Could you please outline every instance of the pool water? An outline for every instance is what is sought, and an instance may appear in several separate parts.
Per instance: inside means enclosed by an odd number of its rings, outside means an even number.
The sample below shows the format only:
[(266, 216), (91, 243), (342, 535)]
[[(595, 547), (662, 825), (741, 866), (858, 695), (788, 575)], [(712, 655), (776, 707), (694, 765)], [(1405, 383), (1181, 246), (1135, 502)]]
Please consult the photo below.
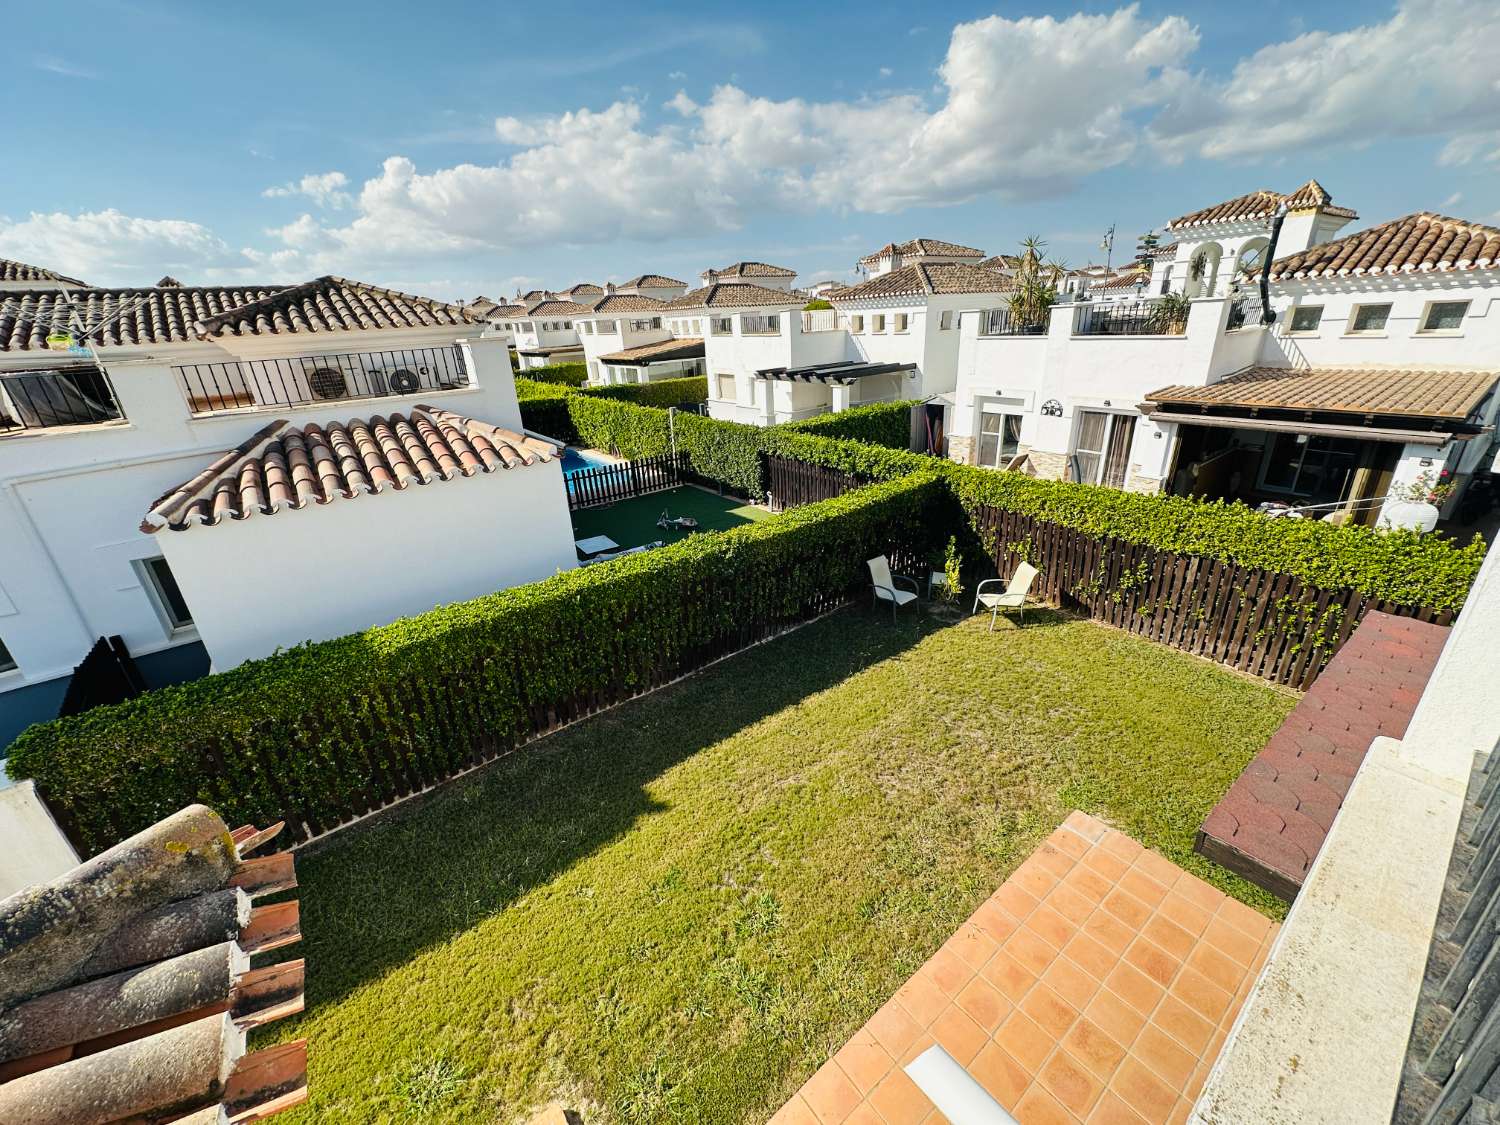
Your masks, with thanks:
[(579, 450), (572, 447), (565, 447), (562, 459), (562, 468), (565, 476), (571, 476), (581, 471), (614, 463), (608, 459), (587, 450)]

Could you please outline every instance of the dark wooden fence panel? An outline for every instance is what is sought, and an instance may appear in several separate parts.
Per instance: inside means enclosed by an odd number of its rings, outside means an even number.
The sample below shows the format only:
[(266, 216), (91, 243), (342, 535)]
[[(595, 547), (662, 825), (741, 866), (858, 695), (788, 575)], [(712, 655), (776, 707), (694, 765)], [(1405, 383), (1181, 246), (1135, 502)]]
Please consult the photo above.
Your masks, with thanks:
[(577, 472), (568, 477), (567, 484), (570, 510), (607, 504), (676, 487), (683, 483), (688, 473), (687, 455), (670, 453), (606, 465)]
[(784, 457), (764, 455), (764, 475), (770, 508), (776, 511), (834, 498), (868, 483), (852, 474)]

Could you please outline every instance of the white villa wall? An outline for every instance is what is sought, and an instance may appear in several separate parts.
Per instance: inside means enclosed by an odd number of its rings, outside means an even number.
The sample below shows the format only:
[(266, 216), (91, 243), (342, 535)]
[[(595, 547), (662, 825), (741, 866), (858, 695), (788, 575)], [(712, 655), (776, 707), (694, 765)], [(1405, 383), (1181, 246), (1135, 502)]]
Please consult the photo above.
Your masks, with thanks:
[[(957, 388), (960, 341), (960, 316), (963, 310), (998, 305), (1004, 298), (999, 294), (944, 295), (933, 294), (922, 300), (903, 298), (839, 303), (840, 324), (849, 329), (851, 316), (863, 316), (863, 329), (857, 333), (849, 330), (852, 344), (859, 358), (878, 363), (917, 363), (917, 378), (908, 380), (907, 395), (914, 398), (925, 398), (952, 392)], [(898, 313), (908, 316), (908, 331), (895, 332), (895, 317)], [(873, 332), (871, 317), (878, 314), (886, 318), (883, 332)], [(945, 329), (941, 326), (944, 312), (950, 315), (950, 327)]]
[[(600, 356), (647, 344), (661, 342), (673, 338), (662, 311), (643, 312), (593, 318), (580, 318), (574, 322), (591, 382), (602, 383), (610, 381), (606, 367), (598, 362)], [(661, 328), (636, 329), (631, 327), (631, 320), (649, 321), (658, 318)], [(612, 324), (614, 331), (600, 332), (600, 326)]]
[[(161, 530), (153, 538), (175, 575), (217, 672), (307, 640), (324, 640), (551, 575), (577, 564), (560, 460), (331, 502), (327, 504), (179, 531)], [(245, 573), (251, 559), (263, 562), (265, 583), (247, 589), (228, 579)]]
[[(795, 305), (783, 308), (723, 309), (703, 310), (706, 371), (709, 377), (709, 412), (712, 417), (754, 424), (768, 424), (825, 412), (832, 407), (828, 388), (820, 384), (804, 384), (805, 389), (781, 397), (768, 394), (754, 372), (775, 367), (794, 367), (858, 358), (851, 351), (848, 334), (842, 331), (803, 332), (800, 309)], [(779, 332), (745, 334), (742, 316), (761, 316), (774, 313), (780, 316)], [(735, 399), (719, 398), (719, 380), (714, 377), (721, 374), (734, 376)], [(726, 317), (733, 321), (733, 334), (721, 335), (708, 330), (710, 321)]]
[[(146, 655), (197, 641), (197, 630), (170, 632), (142, 584), (136, 563), (162, 554), (157, 537), (142, 534), (137, 527), (152, 502), (275, 418), (301, 424), (390, 414), (424, 401), (518, 431), (522, 423), (504, 342), (483, 337), (459, 341), (478, 385), (467, 389), (325, 403), (297, 408), (249, 408), (193, 419), (172, 365), (259, 357), (275, 346), (283, 355), (451, 346), (457, 332), (446, 332), (398, 330), (236, 339), (234, 355), (213, 344), (121, 349), (102, 353), (125, 420), (113, 424), (30, 431), (0, 437), (0, 635), (19, 667), (0, 675), (0, 694), (69, 675), (97, 637), (120, 634), (134, 656)], [(5, 369), (41, 365), (48, 360), (6, 356)]]

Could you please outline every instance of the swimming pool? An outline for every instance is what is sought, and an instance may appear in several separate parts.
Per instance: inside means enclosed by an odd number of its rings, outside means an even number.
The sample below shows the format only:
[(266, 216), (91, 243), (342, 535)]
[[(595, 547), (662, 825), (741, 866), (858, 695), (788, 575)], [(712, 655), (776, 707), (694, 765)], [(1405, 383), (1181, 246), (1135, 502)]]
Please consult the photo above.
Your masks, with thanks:
[(566, 447), (563, 452), (562, 463), (562, 468), (566, 477), (570, 477), (578, 472), (614, 463), (608, 458), (588, 450), (580, 450), (573, 447)]

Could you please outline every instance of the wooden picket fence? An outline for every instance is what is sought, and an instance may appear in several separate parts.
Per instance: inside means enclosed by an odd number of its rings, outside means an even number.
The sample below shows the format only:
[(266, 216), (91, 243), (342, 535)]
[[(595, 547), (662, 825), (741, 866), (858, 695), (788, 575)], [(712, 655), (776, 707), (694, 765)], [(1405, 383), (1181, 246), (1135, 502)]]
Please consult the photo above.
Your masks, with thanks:
[(769, 505), (775, 512), (840, 496), (867, 483), (853, 474), (789, 458), (772, 455), (763, 455), (763, 474)]
[(1306, 690), (1367, 612), (1373, 610), (1448, 625), (1454, 613), (1373, 598), (1350, 588), (1324, 589), (1284, 573), (1167, 551), (1113, 537), (1099, 537), (1016, 513), (985, 506), (970, 514), (1001, 578), (1008, 578), (1023, 559), (1041, 569), (1033, 592), (1045, 600), (1160, 643), (1204, 657), (1276, 683)]
[(567, 484), (570, 510), (599, 506), (676, 487), (684, 482), (689, 472), (687, 457), (682, 453), (667, 453), (580, 471), (568, 477)]

